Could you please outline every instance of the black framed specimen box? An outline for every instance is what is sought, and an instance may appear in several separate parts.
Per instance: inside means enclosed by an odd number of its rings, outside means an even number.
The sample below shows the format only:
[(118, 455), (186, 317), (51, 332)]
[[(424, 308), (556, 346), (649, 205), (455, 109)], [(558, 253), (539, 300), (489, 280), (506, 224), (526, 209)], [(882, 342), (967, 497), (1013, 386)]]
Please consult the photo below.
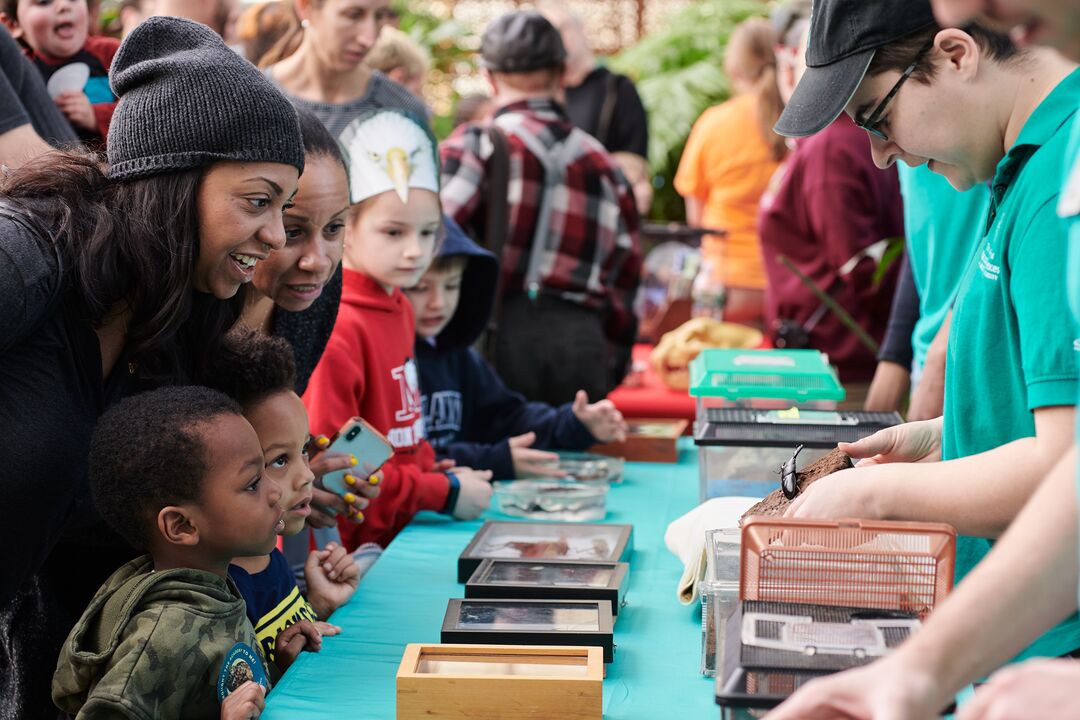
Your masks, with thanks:
[(613, 658), (613, 620), (609, 602), (601, 600), (524, 600), (502, 599), (449, 599), (440, 637), (442, 643), (527, 645), (549, 646), (554, 645), (600, 647), (604, 649), (604, 662), (611, 662)]
[(488, 520), (477, 532), (458, 558), (458, 583), (466, 583), (484, 559), (537, 560), (568, 560), (594, 562), (611, 562), (626, 561), (632, 550), (632, 524), (618, 524), (519, 522), (505, 522)]
[(465, 598), (548, 599), (606, 600), (610, 602), (612, 614), (617, 615), (625, 596), (629, 564), (620, 562), (553, 561), (512, 560), (489, 558), (483, 561), (467, 582), (465, 588)]

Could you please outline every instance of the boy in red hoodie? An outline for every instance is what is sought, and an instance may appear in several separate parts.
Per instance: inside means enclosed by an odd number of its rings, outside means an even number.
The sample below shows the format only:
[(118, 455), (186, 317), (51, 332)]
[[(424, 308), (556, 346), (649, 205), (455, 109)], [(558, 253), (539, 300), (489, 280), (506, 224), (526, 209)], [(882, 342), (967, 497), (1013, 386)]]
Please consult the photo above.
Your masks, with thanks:
[[(27, 50), (27, 54), (42, 75), (48, 90), (59, 108), (82, 139), (103, 146), (116, 104), (116, 99), (109, 85), (108, 74), (113, 58), (119, 47), (119, 41), (113, 38), (89, 35), (88, 0), (3, 0), (0, 10), (0, 20)], [(63, 78), (57, 74), (63, 69)]]
[(474, 519), (491, 503), (490, 472), (458, 467), (444, 473), (437, 468), (434, 451), (426, 441), (417, 372), (413, 357), (414, 311), (400, 288), (416, 285), (432, 258), (441, 221), (436, 144), (425, 124), (403, 112), (384, 108), (354, 121), (340, 137), (349, 159), (351, 201), (343, 259), (343, 291), (336, 323), (325, 350), (303, 396), (313, 433), (332, 434), (353, 416), (361, 416), (389, 438), (396, 452), (383, 468), (382, 493), (372, 502), (361, 525), (343, 517), (339, 522), (342, 540), (350, 551), (367, 542), (385, 547), (420, 510), (441, 511), (459, 519)]

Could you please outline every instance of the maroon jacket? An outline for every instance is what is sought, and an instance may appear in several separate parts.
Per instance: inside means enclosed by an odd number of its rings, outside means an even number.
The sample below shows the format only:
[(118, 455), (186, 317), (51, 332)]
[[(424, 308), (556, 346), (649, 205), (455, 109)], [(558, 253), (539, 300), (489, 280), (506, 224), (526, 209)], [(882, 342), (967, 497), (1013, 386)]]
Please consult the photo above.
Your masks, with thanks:
[[(880, 170), (873, 164), (868, 136), (844, 114), (819, 134), (797, 141), (796, 149), (781, 168), (762, 200), (759, 229), (767, 278), (766, 320), (772, 333), (779, 318), (806, 323), (821, 303), (793, 272), (778, 261), (780, 253), (824, 289), (879, 343), (885, 334), (897, 273), (894, 266), (878, 287), (873, 284), (876, 262), (864, 258), (848, 276), (840, 277), (839, 269), (861, 250), (882, 239), (903, 236), (902, 204), (896, 169)], [(810, 346), (828, 354), (844, 382), (866, 381), (872, 377), (877, 362), (874, 354), (831, 312), (827, 312), (810, 332)]]

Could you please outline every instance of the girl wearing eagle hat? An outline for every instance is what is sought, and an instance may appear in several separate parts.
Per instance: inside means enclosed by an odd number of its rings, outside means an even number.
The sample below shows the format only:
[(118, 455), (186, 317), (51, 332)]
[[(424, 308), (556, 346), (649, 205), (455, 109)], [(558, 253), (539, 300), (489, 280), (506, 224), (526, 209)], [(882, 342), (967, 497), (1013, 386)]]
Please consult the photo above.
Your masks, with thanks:
[(371, 504), (361, 525), (343, 518), (338, 522), (343, 542), (350, 551), (368, 542), (383, 547), (421, 510), (439, 511), (460, 519), (474, 519), (490, 504), (490, 472), (458, 467), (446, 472), (438, 471), (433, 450), (426, 440), (416, 369), (413, 358), (414, 324), (413, 309), (401, 289), (416, 284), (431, 262), (442, 222), (436, 142), (423, 121), (404, 111), (383, 109), (358, 118), (340, 135), (349, 163), (350, 201), (343, 259), (343, 289), (336, 324), (303, 396), (313, 433), (332, 434), (353, 416), (363, 417), (392, 442), (395, 455), (383, 467), (382, 494)]

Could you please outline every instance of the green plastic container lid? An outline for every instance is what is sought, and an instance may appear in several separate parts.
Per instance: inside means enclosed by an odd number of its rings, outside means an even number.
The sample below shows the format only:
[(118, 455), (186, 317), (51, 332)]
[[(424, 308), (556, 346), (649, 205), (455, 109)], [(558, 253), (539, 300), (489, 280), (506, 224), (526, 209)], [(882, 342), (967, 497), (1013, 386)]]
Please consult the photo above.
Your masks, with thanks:
[(690, 395), (697, 397), (722, 397), (733, 401), (762, 398), (802, 402), (822, 400), (839, 401), (845, 399), (845, 391), (834, 370), (828, 363), (827, 356), (817, 350), (776, 350), (706, 349), (690, 363)]

